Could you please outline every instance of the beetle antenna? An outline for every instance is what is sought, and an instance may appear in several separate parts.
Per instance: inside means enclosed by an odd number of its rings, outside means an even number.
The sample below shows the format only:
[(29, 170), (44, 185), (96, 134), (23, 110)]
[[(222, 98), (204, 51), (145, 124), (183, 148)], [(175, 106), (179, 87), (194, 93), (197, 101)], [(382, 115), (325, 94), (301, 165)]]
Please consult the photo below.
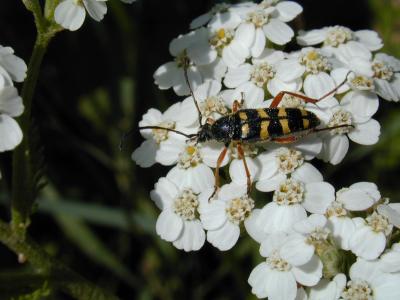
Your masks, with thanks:
[(142, 126), (144, 127), (139, 127), (139, 130), (148, 129), (156, 129), (170, 131), (175, 133), (186, 137), (190, 139), (198, 135), (196, 134), (186, 134), (180, 131), (175, 130), (170, 128), (168, 128), (157, 126)]
[[(192, 138), (199, 136), (196, 134), (187, 134), (183, 133), (183, 132), (168, 128), (157, 126), (144, 126), (138, 128), (139, 130), (150, 129), (156, 129), (174, 132), (175, 133), (186, 137), (190, 139), (194, 139)], [(123, 149), (123, 146), (125, 142), (125, 141), (130, 135), (136, 131), (137, 130), (132, 129), (132, 130), (122, 134), (119, 147), (120, 151), (124, 150)]]
[(185, 67), (184, 70), (184, 75), (185, 79), (190, 91), (190, 93), (193, 99), (195, 105), (198, 112), (198, 115), (200, 127), (202, 127), (202, 115), (197, 101), (194, 95), (194, 93), (191, 86), (188, 76), (188, 71), (187, 73), (188, 67)]
[(319, 98), (318, 101), (319, 103), (319, 101), (324, 99), (335, 93), (340, 87), (344, 85), (347, 81), (348, 75), (353, 71), (348, 71), (346, 75), (344, 80), (337, 86), (332, 90), (330, 91), (326, 94)]

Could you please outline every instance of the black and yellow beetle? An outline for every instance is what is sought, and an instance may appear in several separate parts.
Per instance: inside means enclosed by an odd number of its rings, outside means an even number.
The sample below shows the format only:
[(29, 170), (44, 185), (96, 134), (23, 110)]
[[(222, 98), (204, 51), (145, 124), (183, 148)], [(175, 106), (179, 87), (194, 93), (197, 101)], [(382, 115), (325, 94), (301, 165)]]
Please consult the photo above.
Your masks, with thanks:
[(240, 109), (240, 102), (235, 100), (232, 108), (232, 112), (216, 120), (208, 118), (205, 124), (202, 124), (202, 115), (190, 85), (186, 70), (185, 77), (193, 100), (198, 112), (200, 126), (197, 134), (186, 134), (182, 132), (157, 126), (147, 126), (139, 127), (140, 130), (145, 129), (162, 129), (182, 135), (197, 142), (216, 141), (224, 143), (225, 146), (218, 157), (217, 164), (215, 171), (215, 188), (214, 192), (210, 198), (214, 195), (219, 186), (219, 169), (227, 152), (229, 146), (233, 143), (237, 148), (239, 156), (243, 161), (247, 179), (247, 191), (250, 192), (251, 188), (251, 179), (243, 149), (241, 145), (245, 144), (270, 141), (283, 144), (295, 142), (299, 138), (314, 132), (352, 126), (347, 124), (317, 129), (321, 122), (315, 114), (302, 108), (285, 108), (277, 107), (286, 94), (302, 99), (306, 102), (311, 103), (315, 103), (335, 93), (339, 87), (343, 85), (345, 81), (319, 99), (315, 99), (299, 94), (287, 91), (282, 91), (275, 96), (269, 108), (249, 109)]

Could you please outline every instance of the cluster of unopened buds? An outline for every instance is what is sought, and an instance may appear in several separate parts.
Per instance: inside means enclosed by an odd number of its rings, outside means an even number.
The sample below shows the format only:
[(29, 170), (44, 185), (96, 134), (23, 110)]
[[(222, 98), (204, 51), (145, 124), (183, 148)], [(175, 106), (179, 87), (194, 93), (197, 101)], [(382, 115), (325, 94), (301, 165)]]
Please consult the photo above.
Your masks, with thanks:
[[(164, 113), (152, 108), (145, 114), (138, 125), (145, 140), (131, 157), (141, 167), (149, 167), (156, 163), (172, 167), (165, 177), (160, 178), (150, 196), (161, 211), (156, 224), (156, 232), (161, 238), (186, 251), (200, 250), (206, 240), (221, 251), (229, 250), (236, 244), (243, 228), (260, 246), (260, 253), (266, 260), (254, 268), (248, 280), (254, 294), (260, 298), (289, 300), (294, 299), (400, 299), (400, 246), (398, 239), (400, 220), (400, 206), (382, 197), (376, 185), (370, 182), (358, 182), (337, 191), (310, 162), (315, 157), (335, 165), (342, 161), (349, 149), (349, 140), (362, 145), (377, 144), (381, 127), (373, 117), (379, 106), (379, 98), (396, 102), (400, 100), (400, 60), (378, 51), (383, 45), (377, 33), (370, 30), (353, 31), (343, 26), (334, 26), (295, 34), (288, 23), (302, 12), (302, 7), (295, 2), (267, 0), (257, 4), (248, 2), (233, 5), (217, 4), (208, 12), (192, 21), (189, 33), (181, 35), (171, 41), (169, 50), (174, 59), (155, 70), (154, 79), (160, 89), (173, 88), (177, 95), (188, 97), (170, 106)], [(225, 117), (234, 115), (249, 122), (240, 128), (243, 140), (232, 140), (225, 144), (202, 136), (206, 129)], [(266, 109), (275, 107), (277, 112), (289, 113), (288, 108), (317, 117), (319, 125), (313, 129), (305, 117), (271, 116)], [(294, 37), (302, 49), (289, 53), (275, 49), (289, 43)], [(218, 170), (227, 167), (229, 176), (221, 187), (214, 189), (219, 180)], [(278, 123), (283, 133), (274, 137), (275, 129), (261, 123), (266, 119)], [(260, 138), (257, 144), (244, 139), (253, 129)], [(252, 186), (266, 194), (255, 200), (249, 191)], [(301, 120), (303, 125), (304, 131), (293, 129), (292, 120)]]

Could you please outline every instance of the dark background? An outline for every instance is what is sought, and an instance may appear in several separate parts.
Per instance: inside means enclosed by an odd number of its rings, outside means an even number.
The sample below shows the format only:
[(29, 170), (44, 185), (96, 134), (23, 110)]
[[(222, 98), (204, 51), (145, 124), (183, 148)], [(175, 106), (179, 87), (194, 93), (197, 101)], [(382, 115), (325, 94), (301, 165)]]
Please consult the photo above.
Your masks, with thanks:
[[(138, 168), (130, 158), (131, 152), (143, 141), (136, 132), (130, 137), (122, 151), (118, 147), (121, 134), (135, 127), (142, 114), (152, 106), (163, 110), (180, 98), (170, 91), (160, 91), (154, 84), (152, 75), (158, 66), (170, 60), (168, 45), (172, 38), (188, 31), (190, 21), (212, 7), (215, 1), (186, 1), (140, 0), (131, 5), (125, 5), (117, 0), (109, 0), (107, 16), (100, 24), (87, 17), (83, 27), (75, 32), (63, 31), (52, 40), (42, 67), (33, 105), (33, 115), (45, 161), (44, 178), (48, 183), (40, 195), (29, 233), (50, 252), (90, 280), (114, 292), (123, 299), (251, 299), (247, 278), (250, 272), (260, 260), (257, 244), (247, 237), (242, 237), (233, 250), (223, 253), (206, 244), (199, 252), (186, 253), (161, 240), (155, 233), (155, 221), (159, 212), (148, 196), (158, 178), (166, 174), (168, 168), (157, 166), (147, 169)], [(340, 188), (359, 181), (374, 181), (382, 193), (398, 203), (400, 192), (398, 187), (400, 156), (400, 104), (382, 101), (376, 118), (382, 125), (381, 141), (375, 146), (359, 146), (352, 143), (348, 156), (339, 166), (333, 166), (315, 161), (327, 181)], [(371, 28), (380, 32), (385, 44), (384, 52), (400, 58), (400, 1), (324, 1), (306, 0), (298, 1), (304, 8), (304, 13), (290, 24), (296, 29), (309, 29), (341, 24), (354, 30)], [(19, 0), (1, 0), (0, 5), (0, 44), (14, 48), (16, 54), (28, 62), (35, 37), (33, 18)], [(18, 265), (15, 254), (0, 245), (0, 299), (7, 299), (13, 295), (28, 293), (32, 287), (23, 280), (31, 271), (28, 265)], [(2, 175), (0, 216), (9, 220), (9, 192), (11, 169), (11, 153), (2, 153), (0, 157)], [(59, 299), (71, 299), (56, 291), (50, 298)]]

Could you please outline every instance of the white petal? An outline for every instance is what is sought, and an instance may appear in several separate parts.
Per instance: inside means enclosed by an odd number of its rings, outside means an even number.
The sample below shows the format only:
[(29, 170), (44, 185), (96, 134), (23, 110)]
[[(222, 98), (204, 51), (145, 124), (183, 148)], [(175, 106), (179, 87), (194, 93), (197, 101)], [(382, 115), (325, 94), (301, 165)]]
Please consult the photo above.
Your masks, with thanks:
[(165, 177), (161, 177), (155, 185), (155, 189), (151, 191), (150, 196), (150, 197), (156, 204), (161, 210), (171, 207), (172, 203), (175, 199), (178, 196), (179, 192), (176, 185)]
[(93, 19), (97, 21), (101, 21), (106, 13), (107, 11), (107, 7), (105, 2), (93, 0), (83, 0), (83, 2), (88, 13)]
[(321, 153), (322, 158), (326, 161), (328, 161), (335, 165), (341, 162), (345, 156), (347, 152), (349, 147), (349, 143), (348, 139), (346, 135), (335, 135), (324, 141), (323, 149)]
[(142, 143), (140, 147), (138, 148), (133, 152), (131, 157), (137, 164), (143, 168), (151, 167), (157, 161), (155, 160), (157, 149), (158, 151), (158, 146), (154, 140), (147, 140)]
[(364, 45), (371, 51), (375, 51), (380, 49), (383, 45), (382, 41), (377, 32), (370, 30), (359, 30), (354, 33), (354, 34), (360, 42)]
[[(215, 168), (216, 168), (217, 162), (219, 155), (223, 149), (224, 148), (223, 144), (222, 144), (218, 142), (207, 142), (207, 143), (203, 145), (200, 149), (202, 158), (204, 163), (210, 167)], [(222, 167), (228, 164), (229, 160), (229, 149), (228, 152), (225, 156), (225, 157), (220, 166)]]
[[(242, 185), (247, 183), (247, 179), (246, 172), (245, 170), (243, 161), (238, 159), (234, 159), (231, 163), (229, 167), (229, 173), (232, 181), (239, 185)], [(248, 157), (247, 156), (246, 161), (250, 174), (251, 182), (254, 182), (258, 175), (259, 171), (259, 167), (255, 160)]]
[(305, 66), (301, 65), (300, 65), (298, 61), (293, 59), (289, 59), (281, 62), (277, 65), (276, 70), (276, 77), (286, 82), (294, 80), (302, 76), (305, 71)]
[(207, 232), (207, 241), (209, 242), (215, 247), (222, 251), (226, 251), (232, 248), (236, 243), (239, 237), (240, 233), (240, 231), (239, 226), (234, 224), (229, 221), (227, 221), (222, 227), (216, 230)]
[(297, 222), (307, 217), (306, 212), (302, 206), (297, 204), (288, 206), (281, 205), (277, 205), (275, 202), (271, 202), (262, 208), (257, 221), (257, 225), (263, 229), (265, 233), (270, 234), (276, 232), (282, 231), (288, 233), (292, 231), (292, 225)]
[(22, 104), (22, 99), (18, 94), (18, 90), (14, 87), (5, 87), (1, 89), (0, 90), (0, 112), (8, 115), (12, 117), (16, 117), (21, 115), (24, 109), (23, 102)]
[(203, 14), (195, 18), (190, 24), (190, 29), (194, 29), (204, 25), (211, 19), (212, 15), (209, 11), (208, 13)]
[(227, 67), (224, 61), (219, 57), (217, 57), (213, 62), (213, 63), (205, 65), (198, 66), (197, 68), (201, 74), (204, 80), (211, 79), (215, 79), (219, 81), (221, 81), (225, 74), (227, 70)]
[(283, 272), (275, 270), (270, 270), (271, 273), (266, 283), (266, 288), (268, 295), (268, 300), (284, 300), (295, 299), (297, 291), (297, 285), (294, 276), (289, 272)]
[(356, 128), (355, 128), (348, 133), (348, 137), (353, 141), (359, 144), (366, 145), (372, 145), (377, 143), (379, 139), (380, 133), (380, 123), (373, 119), (368, 120), (370, 121), (361, 124), (357, 124)]
[(255, 58), (254, 56), (252, 59), (253, 65), (255, 64), (266, 63), (273, 66), (277, 64), (285, 59), (285, 55), (284, 52), (273, 49), (265, 48), (259, 57)]
[(182, 249), (187, 252), (190, 251), (196, 251), (200, 249), (204, 245), (205, 239), (205, 233), (199, 220), (195, 220), (191, 221), (184, 221), (184, 225), (181, 234), (173, 243), (174, 246), (179, 249)]
[(249, 54), (250, 50), (242, 45), (242, 44), (235, 40), (233, 40), (229, 45), (224, 48), (222, 53), (222, 57), (224, 61), (228, 67), (237, 67), (241, 64), (244, 63), (245, 59)]
[(395, 94), (397, 94), (396, 91), (392, 85), (386, 80), (375, 78), (374, 81), (376, 91), (378, 95), (379, 95), (386, 100), (393, 101), (399, 101), (399, 97)]
[(399, 272), (400, 270), (400, 251), (398, 251), (390, 250), (390, 251), (383, 254), (380, 259), (380, 265), (381, 269), (385, 272)]
[(0, 71), (0, 77), (4, 77), (3, 80), (4, 80), (3, 84), (0, 83), (1, 89), (5, 84), (10, 86), (12, 84), (11, 80), (18, 82), (22, 82), (25, 79), (27, 70), (27, 66), (24, 61), (20, 58), (13, 54), (14, 50), (9, 47), (4, 47), (0, 46), (2, 50), (0, 56), (1, 56)]
[(349, 190), (342, 191), (338, 197), (337, 201), (343, 203), (345, 208), (352, 211), (361, 211), (365, 210), (370, 207), (375, 203), (374, 198), (369, 195), (364, 191), (359, 189), (347, 189)]
[(229, 88), (235, 88), (246, 82), (250, 80), (250, 73), (253, 67), (249, 64), (245, 63), (245, 64), (239, 66), (235, 68), (228, 68), (228, 72), (227, 72), (224, 80), (224, 84)]
[(206, 99), (212, 96), (216, 96), (220, 91), (222, 86), (220, 82), (215, 80), (207, 80), (202, 84), (194, 91), (194, 95), (195, 95), (197, 101), (201, 101)]
[(267, 237), (267, 235), (257, 223), (257, 220), (259, 216), (261, 210), (259, 209), (254, 209), (251, 213), (249, 217), (244, 221), (244, 225), (247, 232), (254, 240), (261, 244)]
[(355, 92), (350, 92), (344, 96), (341, 102), (341, 106), (342, 106), (348, 111), (352, 112), (353, 121), (357, 123), (362, 123), (367, 121), (377, 112), (379, 105), (379, 100), (376, 94), (374, 93), (363, 91), (353, 91)]
[[(190, 92), (189, 87), (184, 76), (184, 74), (183, 69), (179, 69), (178, 72), (178, 78), (177, 82), (173, 87), (173, 88), (175, 92), (178, 96), (188, 95)], [(202, 80), (200, 72), (198, 71), (196, 67), (190, 67), (187, 72), (190, 85), (192, 89), (196, 89), (198, 85), (202, 84)]]
[(386, 242), (385, 234), (381, 232), (377, 233), (372, 230), (369, 226), (363, 226), (357, 229), (352, 236), (349, 241), (349, 246), (352, 252), (358, 256), (365, 259), (370, 260), (377, 258), (381, 254), (385, 248)]
[(398, 228), (400, 228), (400, 213), (388, 205), (379, 205), (377, 208), (378, 213), (388, 218), (389, 222)]
[(178, 238), (181, 233), (183, 229), (183, 220), (169, 209), (165, 209), (167, 210), (162, 211), (157, 220), (156, 225), (156, 231), (159, 236), (163, 239), (170, 242), (174, 241)]
[(297, 43), (304, 46), (311, 45), (315, 45), (323, 42), (326, 38), (327, 29), (315, 29), (317, 30), (313, 30), (305, 32), (300, 33), (297, 37)]
[(331, 231), (336, 243), (338, 244), (341, 249), (348, 250), (350, 249), (349, 244), (349, 240), (353, 234), (356, 228), (354, 222), (348, 217), (344, 217), (346, 216), (340, 217), (333, 216), (329, 218), (328, 223), (328, 227)]
[(169, 138), (169, 139), (160, 143), (157, 151), (156, 154), (155, 161), (165, 166), (167, 166), (175, 164), (178, 160), (179, 156), (182, 151), (184, 151), (185, 146), (184, 142), (173, 138)]
[(156, 86), (157, 84), (160, 89), (168, 89), (173, 86), (176, 85), (179, 79), (179, 74), (180, 70), (177, 66), (175, 62), (169, 62), (160, 66), (155, 72), (153, 76)]
[(214, 186), (214, 176), (212, 170), (207, 166), (203, 164), (200, 164), (194, 168), (182, 169), (176, 166), (169, 171), (167, 175), (167, 178), (174, 182), (178, 187), (179, 189), (190, 188), (196, 193), (198, 193)]
[(236, 30), (234, 40), (238, 42), (244, 47), (248, 49), (250, 49), (251, 46), (254, 42), (254, 40), (256, 36), (256, 30), (254, 24), (250, 23), (242, 23)]
[(246, 82), (238, 87), (233, 94), (234, 99), (241, 99), (243, 94), (244, 99), (244, 104), (246, 108), (260, 108), (264, 99), (264, 90), (253, 83), (251, 82)]
[(310, 97), (316, 99), (318, 99), (322, 97), (331, 91), (336, 87), (334, 80), (328, 74), (324, 72), (321, 72), (317, 74), (316, 75), (312, 74), (309, 75), (305, 78), (303, 87), (304, 89), (305, 94)]
[(58, 5), (55, 10), (54, 15), (55, 21), (63, 27), (72, 31), (79, 29), (82, 25), (84, 21), (86, 13), (84, 7), (80, 5), (75, 5), (73, 0), (65, 0)]
[(291, 234), (280, 250), (280, 256), (289, 263), (294, 266), (300, 266), (310, 261), (314, 254), (314, 247), (306, 242), (306, 238), (299, 234)]
[(373, 288), (373, 292), (376, 300), (396, 300), (400, 298), (400, 289), (398, 288), (400, 285), (400, 278), (399, 274), (383, 274), (378, 277), (374, 278)]
[(276, 7), (279, 13), (279, 19), (284, 22), (288, 22), (292, 20), (303, 11), (303, 9), (300, 5), (295, 2), (291, 1), (282, 1), (277, 4)]
[(259, 28), (257, 28), (255, 32), (255, 38), (253, 43), (251, 47), (251, 53), (252, 57), (259, 57), (265, 48), (266, 43), (266, 39), (263, 31)]
[(281, 80), (276, 77), (275, 77), (268, 81), (267, 86), (268, 91), (270, 92), (272, 96), (276, 96), (279, 92), (284, 91), (290, 91), (294, 92), (298, 91), (301, 87), (302, 82), (301, 78), (299, 78), (293, 81), (287, 82), (285, 82)]
[(225, 211), (226, 207), (226, 203), (223, 201), (216, 200), (212, 199), (210, 202), (202, 206), (200, 210), (200, 215), (201, 221), (203, 225), (206, 230), (216, 230), (223, 226), (224, 224), (227, 220), (226, 212)]
[(322, 276), (322, 270), (323, 266), (321, 261), (318, 256), (314, 255), (309, 262), (304, 265), (297, 267), (293, 267), (292, 272), (293, 273), (295, 277), (297, 282), (305, 286), (313, 286), (317, 284), (321, 278)]
[(294, 171), (291, 174), (291, 178), (296, 179), (294, 180), (300, 181), (306, 183), (317, 182), (321, 182), (323, 179), (322, 175), (316, 167), (315, 167), (311, 164), (306, 162)]
[(335, 194), (334, 196), (335, 191), (333, 186), (326, 182), (314, 182), (312, 183), (307, 183), (306, 186), (304, 200), (302, 204), (305, 209), (311, 213), (324, 214), (329, 206), (335, 199)]
[(252, 288), (252, 293), (256, 295), (259, 298), (264, 298), (268, 296), (266, 287), (267, 283), (267, 281), (270, 275), (269, 272), (269, 268), (268, 268), (266, 263), (264, 262), (255, 267), (250, 274), (248, 280), (248, 282)]
[(0, 152), (4, 152), (5, 151), (14, 149), (22, 140), (23, 135), (21, 130), (18, 124), (14, 119), (9, 116), (5, 114), (0, 114)]
[(272, 177), (264, 179), (259, 179), (257, 183), (256, 184), (256, 189), (263, 192), (269, 192), (273, 191), (277, 189), (280, 183), (286, 179), (286, 175), (279, 173), (278, 173)]
[(271, 19), (270, 22), (263, 27), (264, 32), (267, 38), (274, 43), (278, 45), (283, 45), (287, 43), (291, 40), (294, 35), (294, 33), (292, 29), (286, 24), (276, 19)]

